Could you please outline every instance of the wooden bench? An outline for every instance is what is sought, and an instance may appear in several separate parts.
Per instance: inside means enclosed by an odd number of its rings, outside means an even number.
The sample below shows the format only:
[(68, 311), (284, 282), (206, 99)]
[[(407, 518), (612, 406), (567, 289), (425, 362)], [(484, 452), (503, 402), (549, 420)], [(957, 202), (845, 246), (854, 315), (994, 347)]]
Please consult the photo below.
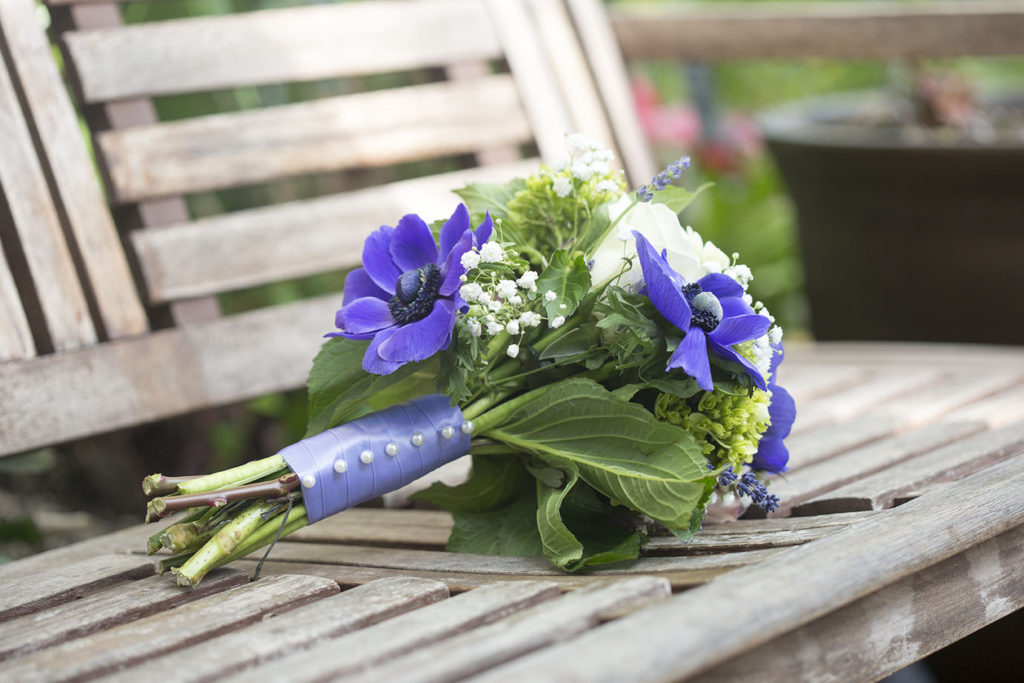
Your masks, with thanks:
[[(278, 543), (260, 581), (248, 583), (257, 557), (212, 574), (195, 592), (178, 589), (141, 553), (153, 528), (140, 526), (0, 566), (0, 661), (9, 680), (154, 679), (266, 675), (286, 679), (455, 680), (751, 680), (878, 679), (1018, 609), (1024, 602), (1024, 358), (1020, 349), (834, 344), (791, 347), (782, 378), (802, 409), (790, 441), (793, 470), (772, 487), (786, 505), (780, 517), (707, 526), (692, 544), (652, 537), (640, 560), (578, 575), (561, 574), (539, 559), (443, 553), (451, 520), (444, 512), (353, 509)], [(561, 156), (561, 134), (597, 111), (567, 91), (589, 80), (589, 72), (558, 71), (614, 58), (591, 44), (601, 36), (600, 10), (591, 2), (455, 2), (330, 6), (122, 26), (111, 4), (65, 2), (51, 5), (94, 137), (112, 206), (103, 198), (29, 0), (0, 0), (4, 69), (0, 71), (0, 182), (5, 200), (0, 308), (0, 453), (7, 454), (300, 385), (338, 295), (221, 316), (210, 297), (229, 290), (353, 266), (364, 233), (408, 210), (445, 215), (454, 199), (442, 193), (469, 174), (410, 180), (218, 216), (190, 218), (182, 194), (347, 167), (350, 157), (299, 135), (281, 138), (278, 122), (305, 120), (331, 126), (377, 93), (340, 95), (310, 102), (166, 123), (156, 123), (151, 98), (172, 92), (345, 76), (367, 43), (401, 61), (364, 63), (353, 73), (427, 66), (445, 69), (447, 80), (412, 87), (471, 97), (482, 86), (521, 103), (497, 120), (460, 110), (461, 153), (473, 154), (484, 177), (503, 178), (535, 164), (522, 142), (548, 159)], [(411, 14), (426, 6), (450, 8), (475, 38), (429, 45), (361, 27), (350, 41), (338, 40), (356, 13), (395, 11), (382, 26), (412, 25), (425, 36), (433, 13)], [(371, 145), (361, 165), (437, 156), (446, 119), (438, 113), (405, 127), (426, 131), (419, 145), (404, 139), (390, 158)], [(262, 37), (303, 36), (276, 54), (313, 55), (317, 59), (268, 59)], [(630, 156), (628, 125), (615, 138), (626, 166), (645, 179), (643, 151)], [(227, 136), (242, 137), (244, 124), (261, 157), (257, 168)], [(198, 139), (224, 154), (206, 159), (179, 142)], [(438, 52), (396, 55), (393, 41)], [(504, 57), (512, 77), (479, 66)], [(589, 27), (579, 48), (570, 21)], [(140, 76), (146, 59), (163, 78)], [(306, 33), (279, 31), (289, 21)], [(358, 125), (333, 134), (358, 136)]]

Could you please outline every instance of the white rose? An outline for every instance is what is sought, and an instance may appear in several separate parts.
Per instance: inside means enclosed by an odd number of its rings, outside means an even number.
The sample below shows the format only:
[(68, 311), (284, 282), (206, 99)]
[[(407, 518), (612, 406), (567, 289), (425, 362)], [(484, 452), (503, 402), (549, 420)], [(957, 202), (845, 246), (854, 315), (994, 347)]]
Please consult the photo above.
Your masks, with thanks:
[(668, 263), (688, 281), (693, 282), (708, 273), (707, 269), (702, 267), (704, 244), (696, 232), (683, 230), (675, 213), (662, 203), (639, 202), (623, 216), (631, 201), (630, 196), (624, 196), (609, 204), (610, 217), (614, 221), (622, 214), (615, 231), (607, 236), (594, 253), (591, 273), (592, 281), (596, 284), (606, 281), (620, 270), (623, 257), (633, 258), (634, 267), (623, 275), (619, 282), (623, 286), (640, 284), (643, 280), (643, 274), (636, 257), (636, 246), (632, 231), (637, 230), (660, 252), (667, 249)]

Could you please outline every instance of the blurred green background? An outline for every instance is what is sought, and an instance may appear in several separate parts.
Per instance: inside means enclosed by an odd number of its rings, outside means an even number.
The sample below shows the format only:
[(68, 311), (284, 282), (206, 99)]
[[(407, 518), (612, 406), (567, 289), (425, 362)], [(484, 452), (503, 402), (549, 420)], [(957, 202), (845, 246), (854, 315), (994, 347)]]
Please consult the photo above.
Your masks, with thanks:
[[(687, 153), (695, 162), (682, 181), (691, 188), (710, 180), (716, 184), (684, 215), (684, 220), (729, 253), (737, 250), (756, 275), (751, 288), (785, 327), (788, 340), (809, 337), (793, 209), (775, 168), (761, 146), (753, 120), (756, 112), (774, 104), (840, 90), (893, 87), (906, 78), (906, 65), (897, 63), (808, 60), (762, 60), (709, 64), (669, 61), (629, 63), (635, 103), (658, 161), (667, 163)], [(271, 452), (303, 436), (305, 421), (305, 394), (300, 391), (263, 397), (247, 404), (111, 437), (55, 455), (54, 448), (0, 460), (0, 562), (138, 520), (143, 503), (132, 482), (157, 469), (219, 469)], [(170, 120), (329, 96), (346, 92), (430, 81), (442, 77), (438, 70), (326, 82), (242, 88), (214, 93), (160, 98), (155, 102), (161, 119)], [(333, 192), (459, 167), (459, 159), (299, 179), (286, 182), (189, 196), (189, 209), (195, 217)], [(124, 5), (124, 18), (128, 23), (307, 4), (304, 0), (167, 0), (160, 2), (131, 2)], [(233, 293), (220, 297), (225, 314), (321, 293), (340, 292), (344, 273), (335, 273)], [(972, 77), (983, 88), (997, 88), (1024, 83), (1024, 60), (1013, 58), (944, 60), (936, 65)], [(141, 464), (138, 457), (115, 455), (118, 451), (149, 454)]]

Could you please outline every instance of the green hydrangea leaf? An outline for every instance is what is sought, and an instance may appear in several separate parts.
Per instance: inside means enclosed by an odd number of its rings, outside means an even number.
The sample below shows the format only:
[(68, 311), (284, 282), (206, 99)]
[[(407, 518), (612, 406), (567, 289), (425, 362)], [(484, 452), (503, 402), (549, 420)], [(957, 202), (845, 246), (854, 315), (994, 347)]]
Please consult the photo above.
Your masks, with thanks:
[(610, 499), (648, 516), (671, 529), (688, 528), (694, 508), (701, 503), (709, 474), (700, 447), (690, 434), (680, 427), (661, 422), (642, 406), (622, 401), (596, 382), (574, 377), (530, 392), (501, 406), (491, 418), (494, 422), (486, 426), (486, 436), (532, 454), (561, 469), (576, 468), (584, 481)]
[(454, 513), (484, 512), (505, 506), (532, 486), (532, 482), (520, 459), (508, 456), (488, 455), (472, 455), (473, 464), (468, 481), (456, 486), (448, 486), (437, 481), (426, 489), (415, 493), (410, 499), (432, 503)]
[(584, 546), (573, 534), (562, 520), (561, 509), (564, 500), (579, 480), (579, 474), (575, 467), (569, 466), (565, 470), (567, 476), (564, 485), (560, 488), (552, 487), (541, 481), (537, 480), (537, 524), (543, 548), (544, 555), (551, 563), (560, 568), (565, 569), (576, 564), (583, 556)]
[(412, 375), (430, 366), (431, 361), (408, 363), (389, 375), (372, 375), (362, 370), (362, 359), (370, 342), (334, 337), (325, 342), (313, 362), (308, 379), (308, 412), (306, 436), (311, 436), (355, 418), (372, 410), (385, 408), (392, 403), (382, 405), (380, 401), (374, 401), (371, 405), (370, 399), (390, 387), (412, 379), (405, 391), (395, 395), (393, 403), (414, 398), (423, 393), (415, 393), (415, 387), (422, 384)]
[(684, 210), (704, 191), (713, 185), (713, 183), (706, 183), (692, 191), (678, 186), (669, 186), (662, 190), (654, 192), (652, 202), (666, 205), (675, 213), (680, 213)]
[(478, 554), (539, 557), (543, 556), (543, 548), (536, 523), (537, 506), (536, 493), (532, 489), (503, 507), (483, 512), (453, 512), (454, 525), (447, 546), (448, 551)]
[(508, 204), (515, 195), (526, 188), (525, 180), (518, 178), (504, 184), (472, 183), (454, 192), (463, 200), (473, 217), (489, 212), (492, 218), (508, 219)]
[(573, 258), (564, 250), (557, 250), (552, 256), (549, 265), (540, 275), (536, 283), (538, 293), (542, 296), (549, 291), (554, 292), (555, 297), (552, 301), (543, 300), (546, 313), (549, 320), (562, 316), (568, 318), (576, 309), (580, 302), (590, 289), (591, 283), (590, 274), (582, 254), (578, 254)]

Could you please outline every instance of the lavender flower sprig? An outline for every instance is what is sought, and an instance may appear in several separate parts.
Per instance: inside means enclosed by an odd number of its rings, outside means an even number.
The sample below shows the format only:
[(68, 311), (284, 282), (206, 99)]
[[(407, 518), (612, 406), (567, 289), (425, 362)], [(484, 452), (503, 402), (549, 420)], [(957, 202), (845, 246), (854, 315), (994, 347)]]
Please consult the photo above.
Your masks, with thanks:
[(765, 485), (758, 480), (754, 472), (749, 471), (740, 476), (734, 472), (732, 466), (729, 466), (718, 475), (717, 483), (719, 487), (724, 488), (734, 486), (738, 493), (751, 499), (754, 505), (760, 508), (766, 513), (771, 513), (779, 509), (781, 502), (777, 496), (769, 493)]
[(686, 169), (689, 168), (691, 162), (689, 156), (684, 156), (676, 161), (671, 163), (654, 177), (649, 185), (644, 185), (637, 189), (637, 194), (640, 201), (645, 202), (649, 202), (653, 200), (654, 192), (663, 190), (671, 184), (675, 179), (679, 178)]

